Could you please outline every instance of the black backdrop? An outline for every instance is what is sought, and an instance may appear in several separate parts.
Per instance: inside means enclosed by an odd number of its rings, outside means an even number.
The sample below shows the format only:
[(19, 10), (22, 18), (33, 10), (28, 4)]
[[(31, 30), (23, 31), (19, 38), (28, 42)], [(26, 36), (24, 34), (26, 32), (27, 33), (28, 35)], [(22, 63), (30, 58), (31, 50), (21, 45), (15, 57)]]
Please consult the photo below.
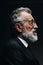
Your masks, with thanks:
[(1, 18), (0, 25), (0, 56), (2, 53), (2, 49), (3, 51), (4, 46), (6, 43), (5, 42), (11, 37), (10, 32), (10, 19), (9, 15), (11, 14), (12, 10), (13, 10), (19, 7), (28, 7), (32, 10), (32, 14), (34, 17), (39, 28), (38, 29), (38, 33), (39, 41), (38, 39), (37, 43), (33, 44), (31, 44), (31, 47), (33, 52), (39, 61), (41, 65), (43, 65), (43, 1), (40, 0), (40, 1), (35, 0), (37, 1), (33, 0), (35, 1), (27, 0), (28, 1), (24, 0), (26, 1), (16, 0), (8, 0), (10, 1), (3, 0), (5, 1), (1, 1), (0, 4), (1, 8), (0, 9), (0, 20)]

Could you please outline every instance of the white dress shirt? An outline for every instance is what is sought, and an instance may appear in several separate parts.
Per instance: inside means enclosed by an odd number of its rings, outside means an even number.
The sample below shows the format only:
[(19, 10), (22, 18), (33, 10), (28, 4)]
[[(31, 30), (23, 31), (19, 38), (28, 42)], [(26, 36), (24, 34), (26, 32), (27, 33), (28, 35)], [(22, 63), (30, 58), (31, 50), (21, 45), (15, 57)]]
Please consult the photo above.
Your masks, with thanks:
[(24, 40), (22, 38), (18, 37), (18, 38), (23, 44), (26, 48), (28, 47), (28, 43)]

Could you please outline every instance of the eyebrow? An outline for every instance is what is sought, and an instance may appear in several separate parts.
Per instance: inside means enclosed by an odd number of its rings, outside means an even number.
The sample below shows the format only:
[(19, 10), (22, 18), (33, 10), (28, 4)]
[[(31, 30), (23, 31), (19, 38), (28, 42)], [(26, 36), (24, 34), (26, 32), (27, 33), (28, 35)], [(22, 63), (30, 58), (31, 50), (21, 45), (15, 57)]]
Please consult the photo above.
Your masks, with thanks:
[(32, 20), (27, 19), (29, 20), (22, 20), (25, 21), (35, 21), (35, 19), (30, 19)]

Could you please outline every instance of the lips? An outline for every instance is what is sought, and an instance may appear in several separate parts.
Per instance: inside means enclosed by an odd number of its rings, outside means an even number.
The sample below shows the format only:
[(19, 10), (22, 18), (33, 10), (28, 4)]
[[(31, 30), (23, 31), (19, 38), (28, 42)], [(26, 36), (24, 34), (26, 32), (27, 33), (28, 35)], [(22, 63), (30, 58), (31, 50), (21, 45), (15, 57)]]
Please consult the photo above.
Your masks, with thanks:
[(32, 32), (34, 33), (32, 34), (37, 35), (37, 32), (35, 31)]

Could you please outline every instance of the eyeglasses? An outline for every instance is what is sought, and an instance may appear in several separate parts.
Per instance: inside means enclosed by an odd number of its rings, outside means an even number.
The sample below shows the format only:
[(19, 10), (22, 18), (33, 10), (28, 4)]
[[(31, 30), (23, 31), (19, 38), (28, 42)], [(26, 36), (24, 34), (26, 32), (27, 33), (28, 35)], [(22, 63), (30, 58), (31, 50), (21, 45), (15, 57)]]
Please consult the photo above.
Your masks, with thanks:
[(29, 23), (29, 25), (34, 25), (32, 24), (36, 23), (34, 19), (30, 20), (22, 20)]
[(30, 19), (32, 20), (26, 20), (19, 21), (17, 22), (22, 24), (22, 25), (24, 24), (20, 22), (23, 22), (24, 21), (24, 22), (28, 22), (29, 25), (34, 25), (32, 24), (36, 23), (34, 19)]

